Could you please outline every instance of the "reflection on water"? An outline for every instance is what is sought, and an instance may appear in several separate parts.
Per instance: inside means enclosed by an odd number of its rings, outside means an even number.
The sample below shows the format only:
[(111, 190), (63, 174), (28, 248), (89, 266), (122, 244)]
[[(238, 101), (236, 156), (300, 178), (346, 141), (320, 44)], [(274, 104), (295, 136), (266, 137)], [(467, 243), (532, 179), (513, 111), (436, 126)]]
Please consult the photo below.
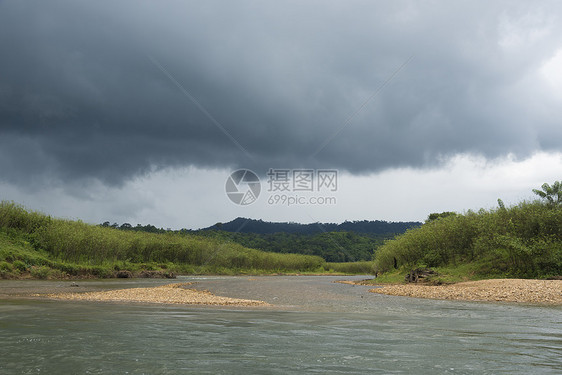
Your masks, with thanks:
[[(5, 299), (0, 301), (0, 374), (46, 373), (50, 374), (99, 373), (136, 374), (243, 374), (330, 373), (353, 374), (392, 373), (447, 374), (484, 373), (559, 374), (562, 367), (562, 308), (485, 303), (422, 300), (371, 294), (366, 287), (333, 284), (334, 277), (199, 277), (197, 287), (233, 297), (261, 299), (276, 305), (272, 308), (237, 309), (179, 306), (52, 301), (43, 300)], [(108, 281), (79, 282), (88, 288), (159, 285), (170, 281), (158, 280)], [(20, 288), (22, 282), (0, 282), (0, 288)], [(51, 287), (57, 283), (35, 282), (38, 286)]]

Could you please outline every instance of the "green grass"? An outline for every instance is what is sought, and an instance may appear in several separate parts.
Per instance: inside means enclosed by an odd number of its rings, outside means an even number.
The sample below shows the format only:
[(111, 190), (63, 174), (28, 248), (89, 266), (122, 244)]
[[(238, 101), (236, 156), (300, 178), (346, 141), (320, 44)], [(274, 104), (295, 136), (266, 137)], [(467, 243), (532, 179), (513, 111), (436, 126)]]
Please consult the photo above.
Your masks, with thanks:
[(0, 278), (9, 278), (18, 277), (23, 274), (31, 272), (32, 269), (35, 272), (38, 267), (42, 267), (53, 262), (48, 259), (48, 254), (35, 250), (26, 239), (24, 235), (14, 230), (7, 230), (4, 228), (0, 228)]
[[(467, 281), (473, 281), (494, 278), (509, 278), (510, 276), (504, 273), (498, 272), (485, 272), (481, 271), (486, 268), (477, 262), (468, 263), (431, 268), (438, 273), (429, 277), (424, 281), (430, 284), (449, 284)], [(412, 268), (404, 266), (399, 268), (379, 274), (376, 278), (369, 282), (373, 284), (406, 284), (405, 277)]]
[(410, 269), (421, 267), (430, 267), (441, 270), (443, 281), (497, 277), (543, 278), (562, 275), (562, 207), (552, 207), (539, 202), (522, 202), (514, 207), (489, 210), (481, 210), (477, 213), (471, 211), (463, 215), (451, 215), (426, 223), (422, 227), (410, 230), (385, 244), (376, 251), (374, 268), (381, 275), (380, 280), (387, 278), (395, 280), (397, 276), (386, 276), (385, 273), (395, 274), (395, 267), (403, 271), (402, 276)]
[(326, 263), (325, 269), (330, 272), (342, 273), (343, 274), (363, 274), (361, 275), (373, 274), (373, 267), (374, 263), (371, 261), (360, 261), (358, 262), (353, 262), (339, 263), (332, 262)]
[(395, 284), (404, 283), (404, 276), (408, 271), (402, 268), (401, 269), (385, 272), (381, 274), (377, 275), (376, 279), (369, 281), (374, 284)]
[(331, 272), (348, 273), (365, 273), (365, 267), (372, 268), (369, 261), (347, 264), (326, 263), (320, 256), (272, 253), (248, 248), (234, 242), (190, 234), (170, 233), (161, 234), (127, 231), (87, 224), (80, 221), (57, 219), (25, 208), (12, 202), (2, 201), (0, 205), (0, 278), (10, 278), (113, 277), (119, 270), (128, 270), (134, 274), (146, 270), (169, 272), (180, 274), (219, 274), (224, 275), (247, 274), (314, 274)]

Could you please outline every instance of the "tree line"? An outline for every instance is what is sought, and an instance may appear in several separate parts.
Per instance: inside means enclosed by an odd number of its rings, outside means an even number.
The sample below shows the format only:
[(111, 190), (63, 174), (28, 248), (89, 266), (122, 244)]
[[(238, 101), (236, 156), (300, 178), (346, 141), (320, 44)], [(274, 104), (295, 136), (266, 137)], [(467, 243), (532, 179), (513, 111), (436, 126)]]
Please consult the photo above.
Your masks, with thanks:
[(483, 276), (532, 277), (558, 277), (562, 275), (562, 183), (558, 181), (553, 184), (543, 184), (541, 189), (532, 190), (541, 199), (533, 201), (527, 201), (508, 207), (499, 199), (497, 208), (488, 210), (482, 209), (477, 212), (469, 211), (464, 214), (449, 212), (431, 215), (423, 226), (408, 231), (380, 247), (375, 256), (375, 271), (386, 272), (397, 268), (440, 267), (468, 265), (473, 274)]
[(300, 224), (296, 223), (275, 223), (252, 219), (238, 218), (230, 222), (222, 224), (218, 223), (210, 227), (197, 230), (180, 229), (176, 230), (158, 228), (151, 224), (145, 225), (138, 224), (134, 226), (128, 223), (119, 224), (106, 221), (100, 226), (129, 231), (156, 233), (175, 233), (185, 235), (194, 234), (215, 239), (232, 241), (245, 247), (275, 253), (313, 255), (322, 257), (326, 262), (343, 262), (372, 261), (375, 250), (386, 241), (407, 230), (422, 225), (418, 222), (357, 221), (347, 221), (341, 224), (325, 223)]

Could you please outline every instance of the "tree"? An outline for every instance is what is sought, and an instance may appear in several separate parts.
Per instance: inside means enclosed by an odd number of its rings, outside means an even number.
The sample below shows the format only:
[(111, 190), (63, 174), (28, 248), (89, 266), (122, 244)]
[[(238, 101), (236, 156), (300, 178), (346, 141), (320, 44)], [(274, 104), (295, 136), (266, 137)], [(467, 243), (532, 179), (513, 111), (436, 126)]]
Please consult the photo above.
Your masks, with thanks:
[(534, 189), (533, 190), (534, 193), (543, 199), (546, 200), (546, 204), (552, 207), (556, 207), (562, 204), (562, 181), (556, 181), (551, 185), (545, 183), (541, 186), (542, 190)]
[(505, 211), (506, 210), (505, 205), (502, 199), (498, 198), (497, 200), (499, 208), (501, 211)]
[(443, 212), (441, 213), (431, 213), (428, 217), (428, 219), (424, 222), (427, 223), (432, 222), (438, 219), (443, 218), (450, 216), (454, 216), (458, 215), (454, 212)]

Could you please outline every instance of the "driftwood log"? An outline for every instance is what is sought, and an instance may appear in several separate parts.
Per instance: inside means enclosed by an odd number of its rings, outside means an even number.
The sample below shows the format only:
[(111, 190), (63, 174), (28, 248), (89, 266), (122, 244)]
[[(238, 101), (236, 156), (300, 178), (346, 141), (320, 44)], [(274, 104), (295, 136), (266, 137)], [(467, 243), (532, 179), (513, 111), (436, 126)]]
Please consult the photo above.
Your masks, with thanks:
[(412, 270), (407, 274), (405, 276), (405, 281), (411, 283), (423, 282), (426, 278), (430, 276), (437, 275), (437, 272), (429, 268), (418, 268)]

